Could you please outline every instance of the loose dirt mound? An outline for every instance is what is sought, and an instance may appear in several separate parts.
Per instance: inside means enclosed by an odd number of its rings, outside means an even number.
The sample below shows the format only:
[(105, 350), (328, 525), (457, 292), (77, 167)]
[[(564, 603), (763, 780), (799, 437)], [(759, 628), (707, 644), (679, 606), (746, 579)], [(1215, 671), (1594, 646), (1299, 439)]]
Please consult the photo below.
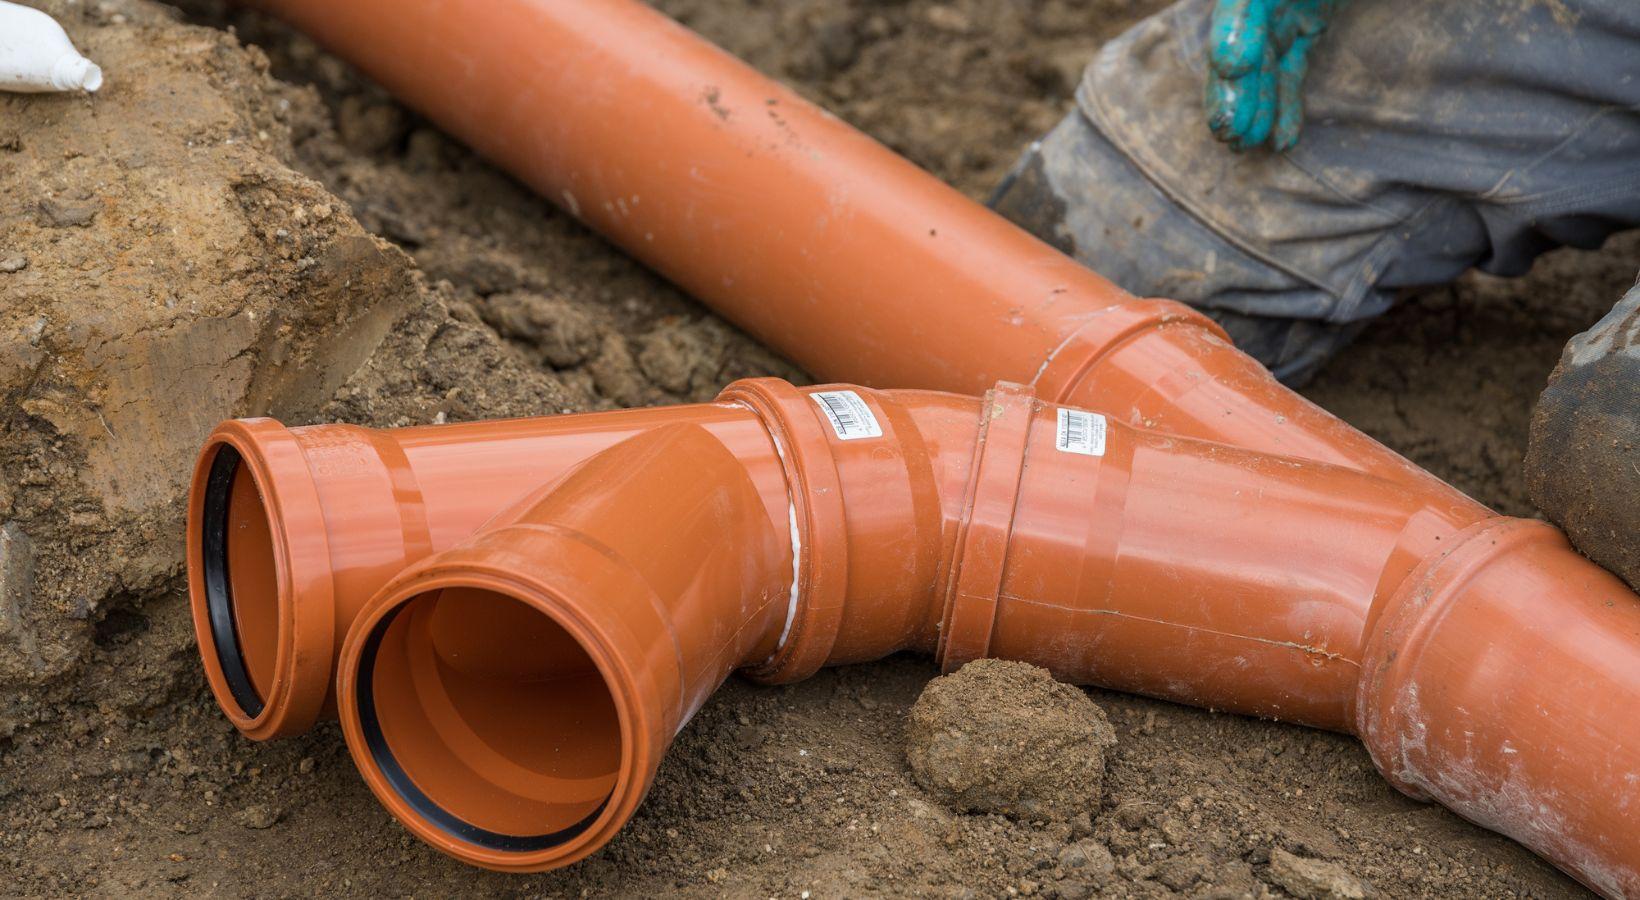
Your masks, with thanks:
[[(112, 640), (144, 622), (132, 607), (175, 595), (184, 489), (202, 436), (215, 422), (234, 415), (271, 414), (295, 422), (343, 414), (385, 424), (427, 420), (433, 416), (516, 414), (587, 403), (585, 395), (511, 353), (490, 329), (451, 316), (448, 290), (431, 290), (404, 251), (361, 227), (348, 208), (318, 182), (292, 169), (297, 147), (329, 145), (328, 112), (312, 93), (269, 78), (266, 57), (218, 30), (177, 27), (163, 6), (103, 6), (87, 17), (67, 4), (46, 8), (73, 23), (89, 18), (103, 27), (79, 27), (76, 34), (115, 77), (97, 97), (9, 95), (0, 100), (0, 161), (7, 183), (0, 205), (8, 272), (0, 273), (0, 395), (5, 413), (0, 451), (0, 597), (0, 685), (53, 685), (83, 660), (92, 640)], [(59, 701), (51, 692), (0, 694), (0, 735), (50, 713)], [(103, 700), (137, 710), (164, 699), (182, 665), (171, 665)], [(347, 405), (379, 384), (395, 384), (392, 402)]]
[(954, 673), (931, 681), (910, 711), (906, 732), (906, 754), (917, 784), (953, 809), (963, 812), (995, 813), (1027, 821), (1072, 822), (1102, 804), (1106, 751), (1117, 739), (1104, 713), (1082, 690), (1056, 682), (1047, 670), (1025, 663), (1000, 660), (977, 660)]
[[(465, 869), (410, 839), (383, 814), (355, 775), (334, 728), (266, 746), (238, 738), (215, 710), (198, 674), (180, 581), (181, 480), (201, 436), (221, 416), (251, 414), (396, 425), (707, 398), (734, 376), (800, 374), (583, 231), (300, 38), (252, 16), (192, 1), (193, 28), (145, 0), (43, 3), (109, 75), (97, 96), (0, 98), (0, 735), (0, 894), (441, 895), (995, 895), (1242, 896), (1281, 890), (1284, 852), (1329, 863), (1387, 895), (1571, 896), (1579, 890), (1517, 846), (1392, 792), (1351, 739), (1093, 691), (1122, 740), (1109, 754), (1105, 799), (1085, 821), (1039, 825), (991, 815), (954, 815), (916, 786), (901, 750), (907, 712), (933, 671), (927, 660), (899, 659), (832, 672), (783, 690), (732, 683), (684, 731), (639, 816), (605, 853), (565, 872), (521, 879)], [(661, 5), (975, 196), (983, 196), (1022, 145), (1062, 115), (1077, 71), (1101, 41), (1157, 2), (906, 2), (667, 0)], [(1528, 410), (1566, 337), (1593, 322), (1633, 279), (1633, 242), (1602, 256), (1560, 256), (1527, 282), (1470, 281), (1414, 300), (1320, 378), (1311, 395), (1464, 488), (1510, 512), (1529, 512), (1517, 475)]]

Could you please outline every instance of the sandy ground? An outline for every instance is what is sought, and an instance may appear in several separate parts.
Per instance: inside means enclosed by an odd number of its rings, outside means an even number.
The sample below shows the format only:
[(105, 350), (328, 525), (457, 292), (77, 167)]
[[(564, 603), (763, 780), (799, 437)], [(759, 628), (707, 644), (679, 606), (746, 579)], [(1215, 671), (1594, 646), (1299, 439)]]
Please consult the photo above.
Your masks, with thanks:
[[(1313, 862), (1380, 896), (1577, 896), (1581, 889), (1515, 844), (1392, 791), (1351, 738), (1089, 690), (1115, 729), (1102, 797), (1061, 825), (954, 811), (916, 785), (903, 748), (908, 712), (935, 671), (925, 658), (895, 658), (772, 690), (732, 680), (683, 733), (639, 815), (609, 849), (568, 871), (519, 878), (470, 870), (413, 841), (380, 810), (355, 774), (335, 727), (263, 746), (241, 739), (218, 714), (198, 673), (180, 578), (180, 479), (202, 434), (222, 416), (272, 412), (293, 423), (332, 419), (391, 425), (706, 399), (741, 375), (803, 376), (456, 145), (306, 41), (254, 16), (191, 0), (182, 13), (141, 0), (41, 0), (110, 75), (97, 98), (0, 98), (0, 260), (21, 256), (26, 267), (0, 274), (0, 877), (0, 895), (719, 896), (1284, 896)], [(664, 0), (662, 7), (975, 197), (983, 197), (1022, 146), (1062, 116), (1079, 69), (1101, 42), (1160, 3), (1116, 0), (1015, 2)], [(1555, 253), (1520, 281), (1475, 278), (1409, 299), (1307, 389), (1313, 399), (1503, 512), (1532, 515), (1519, 473), (1530, 406), (1567, 337), (1593, 322), (1634, 278), (1640, 243), (1618, 239), (1600, 253)]]

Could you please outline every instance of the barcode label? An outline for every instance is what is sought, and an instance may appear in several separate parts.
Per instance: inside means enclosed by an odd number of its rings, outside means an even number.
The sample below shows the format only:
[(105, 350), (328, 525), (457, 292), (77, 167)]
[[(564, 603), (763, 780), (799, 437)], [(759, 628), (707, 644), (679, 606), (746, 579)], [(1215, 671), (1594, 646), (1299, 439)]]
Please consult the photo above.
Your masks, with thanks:
[(1107, 424), (1104, 415), (1078, 410), (1059, 408), (1058, 412), (1056, 446), (1059, 451), (1092, 456), (1103, 456), (1105, 452)]
[(840, 440), (850, 440), (882, 436), (882, 430), (873, 412), (855, 391), (818, 391), (810, 396), (820, 406)]

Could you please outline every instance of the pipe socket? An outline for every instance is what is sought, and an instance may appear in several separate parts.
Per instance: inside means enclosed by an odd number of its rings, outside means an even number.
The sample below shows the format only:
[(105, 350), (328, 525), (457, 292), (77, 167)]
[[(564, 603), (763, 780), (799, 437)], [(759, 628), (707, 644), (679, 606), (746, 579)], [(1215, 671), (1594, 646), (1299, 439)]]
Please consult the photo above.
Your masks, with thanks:
[[(1319, 500), (1287, 511), (1314, 531), (1286, 530), (1270, 515), (1220, 510), (1206, 562), (1193, 568), (1179, 550), (1207, 537), (1190, 531), (1200, 509), (1218, 509), (1157, 483), (1156, 497), (1173, 497), (1172, 533), (1149, 535), (1122, 503), (1141, 494), (1140, 479), (1101, 489), (1110, 502), (1073, 527), (1114, 529), (1135, 546), (1093, 547), (1074, 584), (1064, 572), (1000, 598), (1099, 588), (1111, 601), (1058, 614), (1081, 658), (1058, 674), (1195, 703), (1340, 728), (1358, 728), (1352, 690), (1365, 659), (1360, 649), (1406, 572), (1501, 521), (1474, 501), (1282, 386), (1200, 314), (1172, 301), (1134, 298), (637, 0), (568, 3), (498, 0), (473, 7), (416, 0), (255, 0), (295, 24), (552, 201), (812, 373), (869, 384), (978, 393), (999, 380), (1029, 384), (1046, 401), (1100, 409), (1122, 423), (1225, 444), (1269, 455), (1238, 467), (1279, 472), (1303, 459), (1380, 478), (1359, 510), (1343, 499)], [(1620, 751), (1605, 768), (1587, 816), (1530, 812), (1579, 808), (1565, 792), (1592, 787), (1578, 764), (1527, 766), (1519, 779), (1471, 791), (1452, 771), (1395, 781), (1528, 843), (1594, 888), (1637, 893), (1635, 848), (1633, 823), (1612, 818), (1614, 802), (1635, 803), (1636, 789), (1608, 768), (1634, 762)], [(1625, 630), (1640, 601), (1545, 530), (1530, 530), (1520, 561), (1488, 563), (1576, 609), (1614, 609), (1594, 626), (1602, 646), (1621, 647), (1586, 709), (1604, 717), (1610, 698), (1632, 698), (1636, 643)], [(953, 551), (1009, 561), (1002, 574), (967, 583), (959, 597), (983, 596), (1017, 566), (988, 493)], [(1008, 624), (1018, 603), (982, 600), (958, 603), (959, 619), (991, 622), (989, 636), (957, 640), (957, 657), (982, 644), (999, 656), (1021, 652), (1036, 639)], [(1554, 739), (1497, 758), (1514, 766), (1533, 752), (1588, 762), (1590, 751)], [(1367, 736), (1381, 765), (1465, 758), (1403, 751)], [(1242, 483), (1225, 447), (1190, 472), (1230, 472), (1228, 484)], [(1544, 719), (1586, 736), (1580, 713), (1549, 705)], [(1328, 536), (1360, 536), (1361, 546), (1333, 555)], [(1268, 607), (1263, 589), (1279, 582), (1287, 599)], [(1512, 652), (1534, 654), (1545, 623)], [(1560, 625), (1559, 606), (1534, 606), (1548, 624)], [(1470, 652), (1436, 643), (1423, 659)], [(1183, 571), (1194, 594), (1161, 576)], [(1186, 475), (1185, 482), (1213, 497), (1215, 488)], [(1491, 726), (1481, 743), (1502, 754)]]
[(1612, 577), (1588, 566), (1548, 526), (1498, 517), (1457, 529), (1410, 486), (1354, 470), (1134, 429), (1095, 413), (1038, 401), (1027, 387), (1000, 385), (980, 400), (930, 392), (792, 386), (765, 378), (732, 384), (715, 404), (385, 431), (333, 426), (287, 429), (267, 420), (227, 423), (210, 439), (196, 475), (189, 544), (196, 624), (212, 687), (236, 724), (255, 737), (292, 732), (333, 707), (370, 788), (418, 837), (474, 865), (526, 872), (562, 866), (597, 850), (633, 814), (674, 734), (733, 670), (773, 683), (907, 649), (932, 654), (946, 670), (987, 655), (1031, 661), (1070, 681), (1359, 734), (1394, 783), (1514, 836), (1599, 884), (1633, 888), (1640, 845), (1631, 817), (1640, 738), (1622, 713), (1640, 699), (1640, 602)]
[(1484, 508), (1275, 381), (1257, 362), (1235, 350), (1216, 323), (1177, 301), (1136, 298), (638, 0), (567, 3), (496, 0), (471, 8), (421, 0), (251, 0), (297, 26), (458, 138), (769, 346), (821, 378), (880, 387), (942, 390), (977, 396), (1000, 380), (1032, 385), (1043, 400), (1099, 409), (1129, 424), (1357, 469), (1440, 492), (1440, 508), (1463, 525), (1485, 516)]

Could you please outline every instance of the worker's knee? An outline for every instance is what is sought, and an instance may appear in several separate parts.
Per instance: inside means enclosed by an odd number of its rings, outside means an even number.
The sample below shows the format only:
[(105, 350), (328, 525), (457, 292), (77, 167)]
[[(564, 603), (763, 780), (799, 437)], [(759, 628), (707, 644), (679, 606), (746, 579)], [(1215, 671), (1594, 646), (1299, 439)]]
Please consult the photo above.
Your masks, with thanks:
[(1400, 289), (1448, 282), (1473, 266), (1498, 274), (1524, 273), (1535, 256), (1556, 245), (1592, 246), (1620, 227), (1640, 225), (1640, 84), (1611, 78), (1616, 61), (1640, 51), (1640, 8), (1625, 0), (1576, 0), (1576, 27), (1539, 8), (1498, 23), (1499, 0), (1460, 5), (1393, 0), (1353, 6), (1328, 35), (1330, 50), (1313, 71), (1306, 97), (1312, 112), (1303, 142), (1289, 153), (1233, 153), (1213, 139), (1201, 118), (1202, 61), (1210, 0), (1184, 0), (1107, 44), (1084, 75), (1076, 110), (1029, 152), (993, 201), (997, 209), (1134, 293), (1172, 297), (1222, 316), (1245, 349), (1290, 381), (1304, 376), (1357, 332), (1359, 323), (1385, 312)]
[(1328, 321), (1338, 304), (1337, 296), (1247, 253), (1173, 201), (1100, 134), (1080, 112), (1074, 112), (1041, 141), (1030, 147), (990, 201), (1000, 213), (1133, 293), (1177, 299), (1200, 308), (1220, 321), (1239, 347), (1291, 385), (1304, 382), (1360, 331), (1360, 323)]
[(1639, 284), (1593, 328), (1571, 339), (1533, 414), (1525, 469), (1533, 500), (1553, 521), (1562, 526), (1584, 554), (1612, 570), (1640, 589), (1640, 547), (1633, 538), (1640, 533), (1640, 393), (1640, 288)]

